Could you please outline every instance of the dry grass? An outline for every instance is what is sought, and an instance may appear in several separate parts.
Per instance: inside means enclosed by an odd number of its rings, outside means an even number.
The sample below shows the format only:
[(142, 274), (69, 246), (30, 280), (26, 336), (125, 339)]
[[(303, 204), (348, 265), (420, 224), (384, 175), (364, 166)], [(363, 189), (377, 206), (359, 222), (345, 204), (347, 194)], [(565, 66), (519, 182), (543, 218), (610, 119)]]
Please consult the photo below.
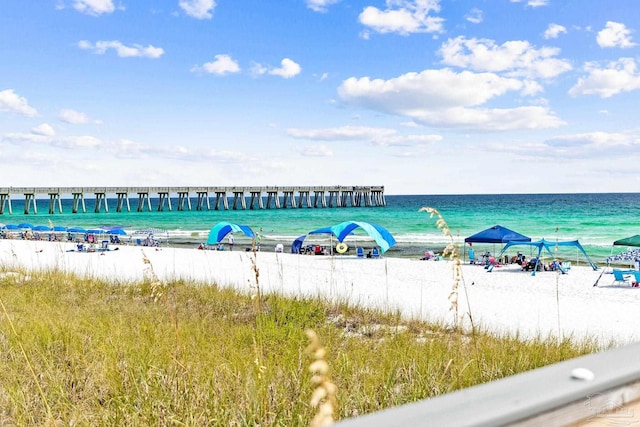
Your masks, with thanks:
[[(4, 275), (0, 280), (0, 297), (5, 311), (0, 324), (0, 425), (114, 425), (309, 426), (319, 414), (336, 420), (430, 397), (595, 351), (598, 347), (592, 342), (577, 343), (547, 339), (524, 342), (514, 337), (497, 338), (476, 330), (473, 336), (417, 321), (405, 321), (395, 314), (326, 303), (320, 300), (263, 295), (257, 286), (248, 296), (217, 287), (181, 282), (159, 283), (150, 272), (145, 283), (119, 286), (51, 272), (30, 275)], [(312, 341), (311, 351), (305, 331), (312, 329), (322, 342)], [(309, 367), (320, 369), (309, 375)]]

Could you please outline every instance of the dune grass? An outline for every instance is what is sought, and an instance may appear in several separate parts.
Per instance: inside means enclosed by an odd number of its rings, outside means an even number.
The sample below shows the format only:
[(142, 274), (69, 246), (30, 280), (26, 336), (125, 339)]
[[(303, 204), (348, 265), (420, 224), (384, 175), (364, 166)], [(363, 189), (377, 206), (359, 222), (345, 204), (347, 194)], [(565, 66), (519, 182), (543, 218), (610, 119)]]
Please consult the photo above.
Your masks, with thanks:
[[(524, 341), (514, 337), (496, 337), (476, 329), (472, 336), (434, 324), (403, 320), (397, 314), (333, 304), (315, 299), (302, 299), (260, 294), (259, 287), (246, 296), (224, 288), (181, 282), (162, 284), (150, 280), (139, 284), (117, 285), (51, 272), (28, 275), (5, 275), (0, 278), (0, 299), (3, 309), (0, 315), (0, 425), (79, 425), (301, 426), (318, 425), (422, 399), (522, 372), (598, 350), (596, 343), (542, 338)], [(329, 415), (318, 418), (319, 410)]]

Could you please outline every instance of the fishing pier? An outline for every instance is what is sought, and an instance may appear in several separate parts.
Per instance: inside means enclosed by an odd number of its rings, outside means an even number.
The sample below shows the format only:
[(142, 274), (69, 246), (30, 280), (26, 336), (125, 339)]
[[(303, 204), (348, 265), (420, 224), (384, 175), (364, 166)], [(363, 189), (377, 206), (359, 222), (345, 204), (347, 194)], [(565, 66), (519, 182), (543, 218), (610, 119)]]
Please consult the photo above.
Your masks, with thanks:
[[(131, 197), (136, 202), (135, 211), (140, 212), (156, 210), (160, 211), (185, 210), (225, 210), (305, 208), (362, 207), (385, 206), (384, 186), (297, 186), (270, 187), (265, 187), (0, 187), (0, 214), (13, 213), (12, 200), (24, 199), (24, 214), (37, 213), (38, 202), (48, 201), (48, 214), (62, 213), (62, 200), (72, 200), (71, 213), (87, 212), (85, 200), (87, 196), (95, 201), (93, 213), (109, 212), (109, 201), (116, 212), (131, 212)], [(151, 206), (154, 199), (155, 207)]]

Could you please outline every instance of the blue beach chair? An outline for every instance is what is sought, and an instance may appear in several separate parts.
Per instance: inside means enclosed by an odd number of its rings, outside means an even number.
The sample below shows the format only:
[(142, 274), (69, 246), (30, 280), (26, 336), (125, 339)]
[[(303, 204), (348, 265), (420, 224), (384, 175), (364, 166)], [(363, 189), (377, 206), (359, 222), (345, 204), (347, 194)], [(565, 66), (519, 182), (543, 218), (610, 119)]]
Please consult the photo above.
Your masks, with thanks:
[(633, 273), (634, 277), (634, 282), (632, 285), (635, 287), (640, 287), (640, 271), (636, 271)]
[(363, 258), (365, 257), (364, 250), (362, 247), (357, 247), (356, 249), (356, 253), (358, 258)]
[(619, 282), (625, 284), (627, 284), (626, 274), (628, 274), (627, 272), (620, 270), (613, 269), (614, 280), (612, 284), (615, 284)]
[(374, 247), (371, 252), (372, 259), (373, 258), (380, 258), (381, 255), (380, 252), (377, 247)]

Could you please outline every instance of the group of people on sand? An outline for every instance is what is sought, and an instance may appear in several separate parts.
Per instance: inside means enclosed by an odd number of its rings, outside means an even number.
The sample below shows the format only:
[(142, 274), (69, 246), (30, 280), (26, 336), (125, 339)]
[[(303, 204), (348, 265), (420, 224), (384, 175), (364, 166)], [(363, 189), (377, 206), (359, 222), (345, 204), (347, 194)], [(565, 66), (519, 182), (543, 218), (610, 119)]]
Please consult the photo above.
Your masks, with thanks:
[(537, 257), (533, 257), (528, 260), (525, 255), (520, 252), (510, 257), (506, 253), (502, 259), (498, 259), (495, 257), (488, 251), (482, 254), (481, 260), (477, 260), (474, 251), (471, 247), (469, 250), (469, 263), (483, 265), (486, 270), (491, 266), (498, 267), (509, 264), (515, 264), (520, 266), (523, 271), (528, 271), (537, 269), (537, 271), (552, 271), (563, 270), (562, 261), (555, 260), (555, 259), (547, 264), (539, 261)]

